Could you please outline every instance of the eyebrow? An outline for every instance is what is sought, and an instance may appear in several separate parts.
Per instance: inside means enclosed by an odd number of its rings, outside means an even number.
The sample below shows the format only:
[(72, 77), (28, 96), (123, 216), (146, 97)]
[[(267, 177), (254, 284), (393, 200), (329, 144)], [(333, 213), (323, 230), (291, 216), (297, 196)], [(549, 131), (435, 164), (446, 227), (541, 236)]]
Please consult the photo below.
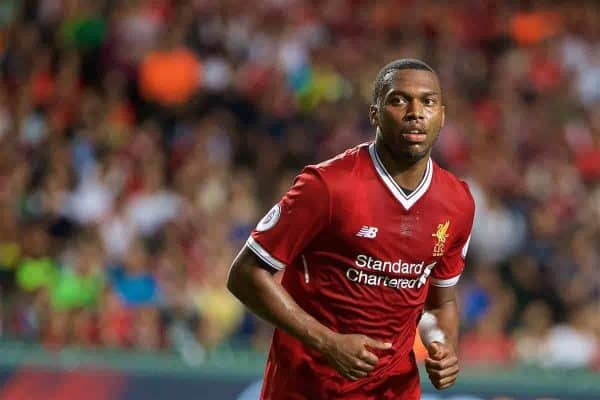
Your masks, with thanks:
[[(414, 97), (413, 95), (406, 92), (400, 89), (392, 89), (383, 97), (385, 98), (389, 98), (390, 96), (399, 94), (406, 97)], [(425, 90), (418, 94), (418, 97), (435, 96), (439, 96), (442, 94), (441, 93), (437, 91)]]

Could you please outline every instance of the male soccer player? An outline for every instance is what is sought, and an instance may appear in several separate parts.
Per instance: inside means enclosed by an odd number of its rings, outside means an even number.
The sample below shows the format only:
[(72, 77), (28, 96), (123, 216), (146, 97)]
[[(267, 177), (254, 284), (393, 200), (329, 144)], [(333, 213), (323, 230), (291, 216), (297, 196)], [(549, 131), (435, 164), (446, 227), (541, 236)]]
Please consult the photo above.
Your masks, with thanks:
[[(261, 398), (267, 400), (294, 399), (398, 399), (420, 399), (419, 376), (412, 348), (418, 323), (421, 336), (429, 352), (425, 367), (434, 386), (441, 390), (455, 383), (459, 371), (457, 355), (458, 317), (455, 288), (463, 268), (474, 215), (474, 203), (466, 184), (430, 160), (431, 149), (444, 123), (444, 106), (438, 77), (428, 65), (418, 60), (402, 59), (390, 63), (379, 72), (375, 82), (373, 103), (369, 111), (370, 122), (377, 129), (374, 141), (353, 148), (327, 161), (304, 169), (284, 196), (259, 223), (231, 267), (228, 287), (248, 308), (276, 327), (268, 359)], [(284, 270), (281, 285), (274, 279), (273, 272)]]

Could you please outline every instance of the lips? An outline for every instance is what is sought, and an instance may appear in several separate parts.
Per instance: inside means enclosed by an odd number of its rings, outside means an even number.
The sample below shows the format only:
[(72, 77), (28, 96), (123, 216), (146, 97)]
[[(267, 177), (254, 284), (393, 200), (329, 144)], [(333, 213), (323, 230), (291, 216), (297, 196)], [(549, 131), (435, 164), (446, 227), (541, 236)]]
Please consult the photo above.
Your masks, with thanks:
[(414, 128), (410, 129), (402, 130), (401, 134), (404, 139), (408, 142), (415, 143), (420, 143), (426, 140), (427, 136), (425, 130), (418, 128)]

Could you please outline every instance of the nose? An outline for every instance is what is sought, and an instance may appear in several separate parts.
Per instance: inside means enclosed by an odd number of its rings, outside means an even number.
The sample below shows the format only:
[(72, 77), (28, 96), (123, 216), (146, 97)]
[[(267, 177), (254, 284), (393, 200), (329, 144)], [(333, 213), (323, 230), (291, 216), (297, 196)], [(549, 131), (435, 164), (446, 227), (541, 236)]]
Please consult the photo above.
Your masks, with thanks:
[(423, 111), (423, 107), (419, 100), (417, 99), (411, 99), (413, 100), (409, 101), (407, 107), (405, 117), (406, 120), (423, 120), (424, 118)]

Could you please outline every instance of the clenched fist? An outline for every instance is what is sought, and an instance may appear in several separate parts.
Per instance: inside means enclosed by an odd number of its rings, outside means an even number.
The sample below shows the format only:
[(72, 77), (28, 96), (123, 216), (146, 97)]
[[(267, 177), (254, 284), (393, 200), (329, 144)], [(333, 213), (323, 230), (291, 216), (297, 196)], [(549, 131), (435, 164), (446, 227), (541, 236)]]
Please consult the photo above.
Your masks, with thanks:
[(426, 370), (429, 376), (431, 382), (436, 389), (446, 389), (454, 384), (459, 374), (459, 370), (458, 358), (454, 349), (451, 345), (438, 342), (432, 342), (428, 349), (429, 356), (425, 361)]
[(391, 349), (392, 344), (380, 342), (364, 335), (356, 334), (342, 334), (334, 333), (322, 351), (325, 358), (330, 364), (335, 369), (342, 375), (347, 378), (353, 380), (365, 377), (374, 369), (379, 360), (377, 356), (368, 349), (370, 348), (375, 349), (386, 350)]

